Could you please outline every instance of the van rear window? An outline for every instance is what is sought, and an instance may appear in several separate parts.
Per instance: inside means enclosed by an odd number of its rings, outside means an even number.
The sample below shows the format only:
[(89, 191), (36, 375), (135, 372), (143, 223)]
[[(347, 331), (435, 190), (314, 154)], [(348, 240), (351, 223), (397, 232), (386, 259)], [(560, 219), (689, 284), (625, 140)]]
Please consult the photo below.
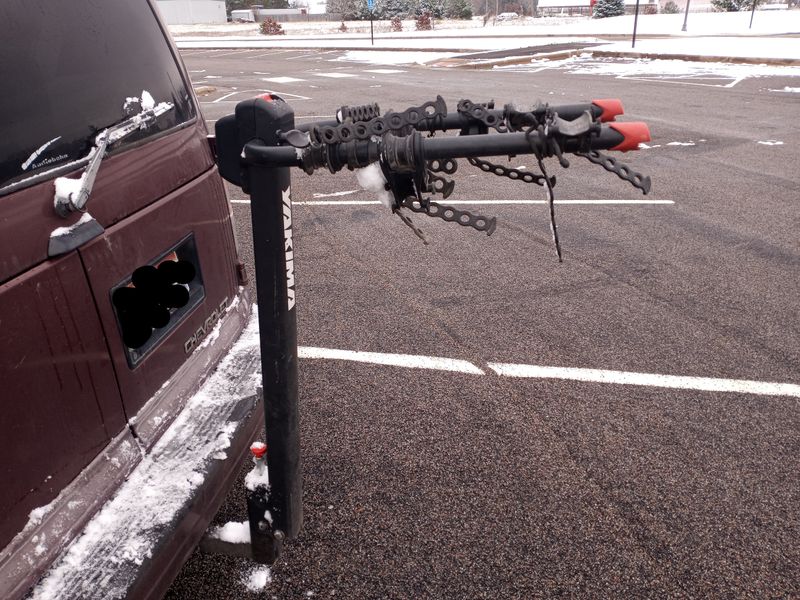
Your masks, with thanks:
[(154, 125), (125, 139), (121, 147), (174, 127), (195, 117), (195, 110), (179, 69), (149, 3), (145, 0), (62, 1), (44, 0), (1, 0), (0, 5), (0, 81), (3, 89), (0, 95), (0, 189), (45, 171), (85, 157), (93, 145), (97, 133), (141, 110), (142, 96), (148, 101), (173, 103), (174, 109), (161, 116)]

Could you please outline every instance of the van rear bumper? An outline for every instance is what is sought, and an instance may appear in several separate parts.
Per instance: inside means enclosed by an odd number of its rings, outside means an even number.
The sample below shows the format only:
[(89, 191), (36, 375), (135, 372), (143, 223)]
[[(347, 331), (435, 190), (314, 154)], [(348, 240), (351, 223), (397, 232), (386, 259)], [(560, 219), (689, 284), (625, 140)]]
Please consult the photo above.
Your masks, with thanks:
[[(263, 426), (263, 405), (257, 392), (260, 384), (260, 360), (257, 311), (249, 308), (246, 293), (219, 323), (215, 338), (207, 347), (198, 349), (167, 385), (140, 411), (135, 427), (143, 432), (137, 440), (126, 430), (47, 508), (39, 523), (28, 527), (4, 550), (0, 570), (0, 598), (21, 598), (47, 569), (32, 592), (31, 598), (160, 598), (195, 547), (235, 480), (249, 445)], [(171, 410), (176, 398), (174, 386), (217, 362), (208, 357), (221, 358), (212, 375), (176, 410)]]

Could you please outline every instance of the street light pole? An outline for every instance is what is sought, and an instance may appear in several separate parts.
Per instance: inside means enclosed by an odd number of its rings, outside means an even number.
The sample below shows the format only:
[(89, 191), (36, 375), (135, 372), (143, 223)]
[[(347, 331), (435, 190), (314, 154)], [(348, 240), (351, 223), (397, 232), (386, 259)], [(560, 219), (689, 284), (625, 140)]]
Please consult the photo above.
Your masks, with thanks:
[(688, 11), (689, 13), (690, 0), (687, 0), (686, 3), (685, 16), (682, 28), (682, 32), (686, 32), (687, 31)]
[(639, 10), (640, 0), (636, 0), (635, 13), (633, 33), (632, 40), (632, 48), (635, 48), (636, 36), (638, 22)]
[(749, 27), (749, 29), (752, 29), (753, 20), (754, 16), (755, 9), (757, 4), (757, 0), (752, 0), (753, 6), (752, 5), (751, 17)]

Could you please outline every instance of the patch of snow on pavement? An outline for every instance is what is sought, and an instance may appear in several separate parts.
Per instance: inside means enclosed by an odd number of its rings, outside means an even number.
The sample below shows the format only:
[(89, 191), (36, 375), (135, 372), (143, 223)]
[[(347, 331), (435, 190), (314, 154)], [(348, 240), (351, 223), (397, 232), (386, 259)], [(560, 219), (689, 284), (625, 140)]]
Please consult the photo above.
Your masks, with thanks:
[(800, 87), (792, 87), (786, 86), (782, 89), (770, 89), (769, 91), (781, 92), (794, 93), (800, 93)]
[(243, 522), (228, 522), (221, 526), (215, 528), (209, 532), (209, 536), (230, 543), (250, 543), (251, 540), (249, 524), (248, 520)]
[(593, 58), (588, 52), (584, 54), (560, 60), (542, 60), (536, 59), (525, 65), (495, 66), (494, 70), (527, 71), (536, 72), (549, 69), (563, 69), (571, 74), (610, 75), (619, 78), (682, 79), (681, 83), (700, 85), (709, 84), (696, 82), (693, 80), (711, 80), (718, 79), (720, 87), (730, 86), (734, 82), (750, 77), (787, 76), (800, 77), (800, 67), (795, 67), (688, 61), (669, 59), (639, 59)]
[(697, 145), (695, 143), (691, 141), (687, 142), (681, 142), (673, 141), (675, 142), (670, 142), (665, 145), (668, 146), (693, 146)]
[(423, 64), (453, 57), (458, 54), (450, 52), (440, 52), (392, 51), (381, 51), (355, 50), (345, 52), (342, 56), (337, 58), (336, 61), (366, 63), (380, 65), (390, 65)]
[(783, 141), (773, 140), (768, 140), (764, 141), (757, 141), (758, 144), (772, 146), (783, 145), (784, 143)]
[(269, 567), (260, 565), (250, 570), (249, 570), (243, 575), (242, 582), (249, 591), (254, 592), (262, 591), (272, 580), (271, 571)]
[(591, 51), (605, 51), (629, 53), (706, 56), (718, 56), (743, 58), (800, 59), (800, 39), (782, 38), (761, 38), (751, 37), (745, 40), (738, 37), (699, 37), (695, 38), (675, 37), (668, 39), (649, 39), (637, 40), (636, 47), (632, 49), (629, 41), (619, 42), (593, 47)]

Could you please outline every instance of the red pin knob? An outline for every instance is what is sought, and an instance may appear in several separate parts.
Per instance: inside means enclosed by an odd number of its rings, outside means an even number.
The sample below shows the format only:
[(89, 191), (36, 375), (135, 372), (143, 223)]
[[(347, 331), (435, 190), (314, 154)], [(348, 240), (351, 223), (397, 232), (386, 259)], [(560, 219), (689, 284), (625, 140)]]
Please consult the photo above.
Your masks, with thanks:
[(267, 445), (262, 442), (254, 442), (250, 448), (251, 453), (257, 458), (262, 458), (266, 454), (267, 450)]

